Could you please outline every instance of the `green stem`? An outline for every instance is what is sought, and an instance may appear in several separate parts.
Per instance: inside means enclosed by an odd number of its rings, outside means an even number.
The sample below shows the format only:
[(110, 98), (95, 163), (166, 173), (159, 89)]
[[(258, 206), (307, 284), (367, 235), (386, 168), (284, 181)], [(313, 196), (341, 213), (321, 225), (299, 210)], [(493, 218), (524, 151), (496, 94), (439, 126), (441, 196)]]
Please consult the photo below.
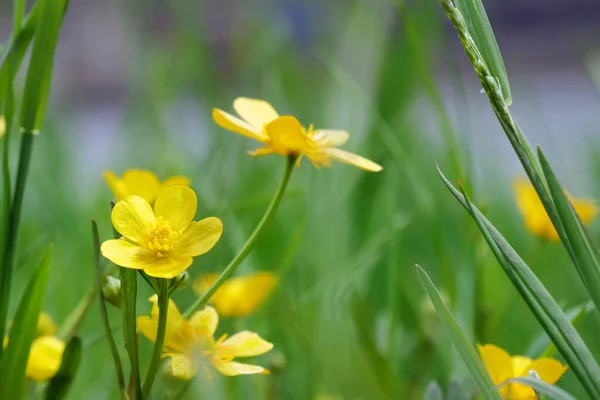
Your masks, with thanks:
[(263, 229), (278, 209), (290, 179), (297, 157), (294, 155), (289, 155), (287, 161), (284, 174), (277, 190), (261, 220), (246, 242), (237, 254), (216, 280), (206, 293), (190, 306), (183, 316), (189, 318), (192, 313), (204, 307), (210, 298), (227, 279), (234, 273), (237, 268), (250, 252)]
[[(4, 337), (6, 330), (8, 309), (10, 297), (13, 269), (13, 263), (16, 246), (18, 230), (26, 182), (30, 165), (34, 135), (26, 131), (22, 137), (18, 169), (16, 185), (6, 232), (4, 247), (4, 254), (0, 268), (0, 338)], [(0, 360), (3, 352), (3, 346), (0, 346)]]
[(160, 364), (166, 331), (168, 306), (169, 302), (169, 296), (168, 292), (170, 283), (168, 279), (158, 279), (160, 290), (158, 294), (158, 302), (159, 312), (158, 325), (154, 349), (149, 367), (144, 382), (143, 389), (143, 397), (148, 398)]

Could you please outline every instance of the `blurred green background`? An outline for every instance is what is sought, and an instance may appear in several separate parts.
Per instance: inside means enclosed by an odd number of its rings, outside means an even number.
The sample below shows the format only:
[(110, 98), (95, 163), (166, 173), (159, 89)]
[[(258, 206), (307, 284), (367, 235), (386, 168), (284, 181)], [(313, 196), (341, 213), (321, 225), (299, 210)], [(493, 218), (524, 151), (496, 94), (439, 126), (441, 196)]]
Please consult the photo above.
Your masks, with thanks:
[[(566, 309), (580, 305), (588, 298), (562, 247), (533, 238), (523, 228), (509, 185), (522, 172), (453, 33), (436, 1), (291, 1), (112, 1), (72, 3), (64, 23), (55, 63), (55, 79), (45, 129), (36, 141), (19, 245), (16, 299), (21, 295), (23, 284), (49, 242), (56, 244), (45, 310), (60, 324), (94, 283), (90, 219), (98, 220), (103, 240), (112, 237), (109, 215), (111, 194), (102, 177), (103, 170), (150, 169), (163, 178), (174, 175), (190, 176), (200, 201), (197, 217), (217, 216), (224, 221), (224, 235), (213, 251), (196, 259), (189, 271), (193, 277), (221, 270), (242, 245), (264, 212), (284, 167), (284, 158), (273, 156), (253, 159), (245, 154), (255, 143), (215, 126), (209, 114), (214, 106), (230, 112), (235, 96), (255, 97), (270, 101), (281, 114), (295, 114), (305, 125), (348, 130), (352, 136), (346, 148), (381, 163), (385, 170), (373, 175), (343, 164), (317, 170), (305, 161), (294, 173), (283, 205), (238, 273), (265, 270), (278, 272), (280, 283), (267, 304), (247, 320), (222, 320), (217, 335), (248, 328), (275, 344), (275, 349), (256, 362), (273, 370), (271, 375), (196, 381), (186, 395), (191, 399), (313, 399), (326, 394), (344, 399), (420, 399), (434, 380), (451, 399), (468, 398), (474, 386), (426, 297), (413, 264), (417, 263), (429, 272), (472, 341), (495, 344), (514, 354), (539, 355), (544, 346), (532, 347), (543, 332), (486, 247), (474, 223), (447, 192), (434, 170), (436, 161), (448, 176), (470, 184), (476, 201)], [(565, 184), (575, 195), (600, 198), (599, 175), (598, 96), (591, 76), (598, 76), (593, 56), (598, 30), (591, 20), (600, 10), (591, 3), (570, 14), (560, 4), (517, 6), (517, 2), (490, 2), (488, 9), (513, 86), (514, 110), (529, 140), (542, 145)], [(68, 398), (109, 399), (118, 397), (114, 369), (95, 304), (80, 330), (85, 346), (82, 365)], [(597, 315), (586, 315), (579, 327), (585, 341), (599, 355)], [(559, 383), (578, 398), (586, 398), (571, 371)], [(150, 291), (140, 279), (139, 313), (148, 312)], [(194, 296), (190, 288), (174, 296), (181, 309), (192, 303)], [(146, 367), (152, 345), (141, 338), (142, 366)], [(10, 4), (0, 5), (1, 19), (10, 20)], [(111, 308), (112, 327), (120, 329), (120, 314)]]

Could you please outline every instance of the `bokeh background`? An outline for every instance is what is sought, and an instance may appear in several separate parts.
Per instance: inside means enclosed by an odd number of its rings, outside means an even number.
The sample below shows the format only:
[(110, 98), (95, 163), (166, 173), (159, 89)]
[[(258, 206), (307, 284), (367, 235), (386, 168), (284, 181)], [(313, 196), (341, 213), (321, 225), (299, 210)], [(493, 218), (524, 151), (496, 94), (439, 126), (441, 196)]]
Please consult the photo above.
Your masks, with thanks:
[[(433, 380), (452, 398), (466, 398), (474, 386), (427, 300), (413, 264), (420, 263), (432, 276), (467, 333), (474, 342), (497, 344), (512, 353), (538, 355), (544, 348), (544, 334), (483, 243), (474, 224), (446, 190), (435, 172), (436, 161), (449, 177), (472, 184), (475, 199), (566, 309), (581, 305), (587, 296), (561, 245), (539, 241), (525, 231), (512, 194), (511, 181), (523, 173), (437, 1), (296, 0), (204, 1), (109, 0), (105, 1), (72, 1), (62, 30), (55, 61), (54, 82), (45, 129), (36, 141), (19, 245), (17, 282), (23, 282), (49, 242), (55, 242), (53, 267), (45, 310), (61, 323), (95, 282), (89, 220), (98, 220), (103, 239), (110, 238), (110, 192), (102, 177), (103, 170), (150, 169), (162, 176), (187, 175), (199, 197), (198, 217), (213, 215), (222, 218), (226, 230), (218, 246), (188, 269), (193, 277), (221, 270), (244, 242), (263, 213), (283, 171), (284, 159), (275, 156), (253, 159), (244, 154), (255, 144), (215, 125), (210, 116), (213, 106), (229, 111), (235, 96), (268, 99), (282, 114), (295, 114), (304, 124), (348, 130), (352, 136), (346, 148), (383, 164), (384, 171), (372, 175), (343, 164), (315, 171), (307, 162), (295, 171), (282, 207), (239, 272), (276, 271), (280, 283), (268, 302), (254, 316), (241, 320), (223, 320), (218, 334), (248, 328), (274, 343), (276, 349), (258, 361), (272, 370), (272, 375), (196, 381), (186, 396), (190, 399), (420, 399)], [(514, 99), (512, 108), (530, 142), (541, 145), (564, 183), (573, 194), (600, 199), (599, 85), (600, 5), (593, 1), (488, 1), (484, 2), (506, 63)], [(95, 304), (80, 330), (85, 346), (83, 362), (69, 398), (112, 399), (118, 395), (113, 367)], [(589, 314), (579, 325), (583, 338), (599, 355), (597, 316)], [(0, 35), (10, 35), (11, 4), (0, 4)], [(560, 384), (578, 398), (586, 398), (571, 372), (567, 372)], [(143, 287), (138, 297), (140, 313), (149, 310), (150, 291)], [(194, 300), (191, 289), (174, 295), (182, 309)], [(112, 327), (118, 331), (122, 321), (117, 310), (111, 309)], [(152, 346), (142, 338), (143, 366)]]

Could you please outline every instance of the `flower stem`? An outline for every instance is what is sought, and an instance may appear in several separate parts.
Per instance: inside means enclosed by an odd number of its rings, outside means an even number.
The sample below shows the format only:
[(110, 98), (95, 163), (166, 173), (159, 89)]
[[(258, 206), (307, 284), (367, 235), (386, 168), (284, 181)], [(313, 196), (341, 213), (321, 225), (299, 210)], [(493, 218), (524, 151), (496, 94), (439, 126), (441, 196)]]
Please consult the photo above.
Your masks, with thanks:
[[(34, 135), (30, 132), (25, 132), (22, 137), (19, 160), (16, 185), (14, 194), (10, 210), (10, 214), (4, 238), (5, 238), (3, 253), (0, 265), (0, 338), (5, 336), (7, 321), (8, 308), (12, 283), (13, 265), (15, 251), (16, 247), (17, 237), (26, 182), (30, 165)], [(0, 359), (2, 358), (3, 346), (0, 346)]]
[(227, 279), (234, 273), (237, 268), (250, 252), (260, 234), (268, 222), (276, 212), (283, 197), (296, 161), (297, 156), (293, 155), (288, 155), (285, 171), (279, 186), (275, 194), (272, 199), (270, 204), (261, 220), (246, 242), (237, 254), (212, 285), (207, 292), (188, 308), (184, 314), (184, 317), (189, 318), (192, 313), (204, 307), (210, 298)]
[(143, 385), (143, 397), (148, 398), (149, 394), (157, 373), (160, 364), (166, 330), (169, 298), (168, 292), (170, 283), (168, 279), (158, 279), (160, 291), (158, 294), (158, 299), (159, 315), (157, 332), (155, 344), (151, 360)]

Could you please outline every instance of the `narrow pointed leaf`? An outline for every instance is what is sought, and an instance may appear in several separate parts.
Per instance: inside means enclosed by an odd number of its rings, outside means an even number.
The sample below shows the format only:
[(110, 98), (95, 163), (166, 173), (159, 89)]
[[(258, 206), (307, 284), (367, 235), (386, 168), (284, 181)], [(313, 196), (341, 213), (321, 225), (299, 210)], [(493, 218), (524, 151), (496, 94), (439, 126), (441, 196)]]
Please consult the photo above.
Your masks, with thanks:
[(50, 381), (45, 391), (45, 400), (60, 400), (64, 398), (79, 368), (82, 354), (82, 345), (81, 341), (78, 337), (74, 337), (69, 340), (66, 346), (63, 354), (61, 364), (55, 376)]
[(417, 265), (417, 270), (428, 294), (445, 329), (452, 340), (461, 357), (465, 363), (474, 379), (477, 386), (483, 399), (489, 399), (500, 400), (501, 398), (486, 370), (476, 351), (452, 315), (450, 311), (443, 301), (439, 293), (431, 280), (425, 271), (421, 267)]
[(8, 343), (0, 367), (0, 399), (18, 399), (22, 398), (25, 382), (25, 370), (30, 348), (35, 336), (38, 319), (45, 298), (47, 281), (49, 276), (52, 247), (50, 246), (39, 266), (32, 276), (18, 306), (9, 335)]

